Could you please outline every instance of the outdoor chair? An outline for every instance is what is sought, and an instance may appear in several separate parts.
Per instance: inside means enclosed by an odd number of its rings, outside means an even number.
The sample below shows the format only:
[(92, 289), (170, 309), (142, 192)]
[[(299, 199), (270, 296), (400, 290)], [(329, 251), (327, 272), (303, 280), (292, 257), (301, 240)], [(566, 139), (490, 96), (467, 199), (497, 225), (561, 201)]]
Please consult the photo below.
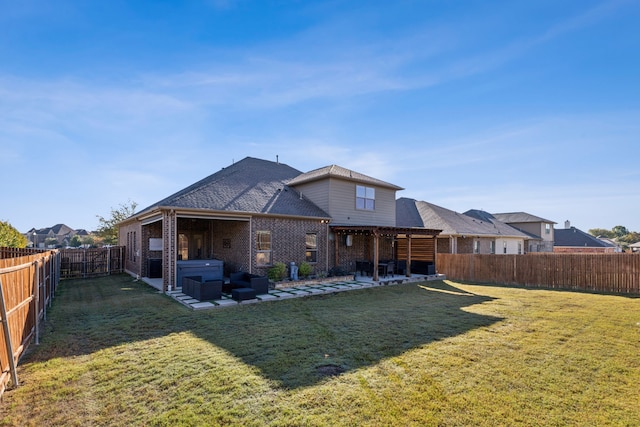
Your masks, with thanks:
[(393, 274), (394, 270), (394, 262), (392, 261), (381, 261), (378, 265), (378, 272), (384, 276), (382, 277), (386, 277), (390, 274), (394, 275)]
[(390, 261), (387, 265), (387, 274), (393, 276), (395, 273), (395, 263), (394, 261)]

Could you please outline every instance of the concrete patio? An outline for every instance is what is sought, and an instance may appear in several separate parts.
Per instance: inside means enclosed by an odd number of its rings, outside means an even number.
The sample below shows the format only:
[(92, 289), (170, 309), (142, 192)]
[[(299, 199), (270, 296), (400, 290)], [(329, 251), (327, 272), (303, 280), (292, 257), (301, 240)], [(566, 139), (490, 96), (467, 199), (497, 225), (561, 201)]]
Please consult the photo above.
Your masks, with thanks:
[[(446, 278), (443, 274), (429, 275), (414, 274), (410, 278), (403, 275), (393, 275), (373, 281), (371, 277), (357, 275), (351, 280), (343, 280), (332, 282), (328, 278), (326, 283), (305, 285), (304, 284), (270, 290), (267, 294), (259, 295), (256, 298), (239, 302), (233, 299), (227, 294), (223, 294), (221, 299), (209, 301), (200, 301), (182, 293), (180, 288), (166, 293), (178, 302), (194, 310), (202, 310), (241, 305), (252, 304), (267, 301), (274, 301), (318, 295), (335, 293), (381, 286), (395, 285), (404, 283), (442, 280)], [(159, 288), (156, 283), (149, 283), (148, 279), (142, 277), (142, 280), (154, 287)]]

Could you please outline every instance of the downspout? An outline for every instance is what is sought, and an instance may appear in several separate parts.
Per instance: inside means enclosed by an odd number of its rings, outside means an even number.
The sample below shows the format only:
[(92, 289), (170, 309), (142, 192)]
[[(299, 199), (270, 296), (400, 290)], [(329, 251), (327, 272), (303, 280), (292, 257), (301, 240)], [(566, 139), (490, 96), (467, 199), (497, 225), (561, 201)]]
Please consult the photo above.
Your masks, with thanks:
[(249, 219), (249, 225), (250, 223), (249, 232), (249, 236), (248, 240), (249, 248), (249, 274), (252, 274), (253, 258), (253, 243), (252, 239), (253, 225), (253, 217), (252, 215)]
[[(177, 286), (177, 265), (178, 247), (177, 224), (177, 220), (175, 208), (170, 211), (170, 220), (172, 230), (171, 235), (173, 251), (173, 258), (171, 267), (172, 271), (172, 279), (174, 290)], [(167, 290), (171, 291), (171, 285), (170, 283)]]
[(325, 224), (325, 239), (326, 243), (325, 264), (325, 270), (328, 276), (329, 270), (329, 226), (327, 221)]

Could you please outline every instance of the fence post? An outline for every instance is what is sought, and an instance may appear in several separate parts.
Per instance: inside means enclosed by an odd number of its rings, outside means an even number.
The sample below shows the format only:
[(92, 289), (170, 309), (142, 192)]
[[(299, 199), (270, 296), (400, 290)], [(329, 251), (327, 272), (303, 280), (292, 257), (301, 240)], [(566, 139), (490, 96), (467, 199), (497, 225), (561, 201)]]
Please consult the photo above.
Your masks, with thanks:
[(40, 277), (39, 279), (40, 274), (39, 269), (38, 260), (34, 261), (35, 268), (34, 281), (35, 281), (34, 286), (34, 292), (33, 296), (34, 306), (34, 311), (35, 315), (34, 317), (35, 337), (35, 344), (39, 346), (39, 324), (38, 326), (39, 320), (39, 287)]

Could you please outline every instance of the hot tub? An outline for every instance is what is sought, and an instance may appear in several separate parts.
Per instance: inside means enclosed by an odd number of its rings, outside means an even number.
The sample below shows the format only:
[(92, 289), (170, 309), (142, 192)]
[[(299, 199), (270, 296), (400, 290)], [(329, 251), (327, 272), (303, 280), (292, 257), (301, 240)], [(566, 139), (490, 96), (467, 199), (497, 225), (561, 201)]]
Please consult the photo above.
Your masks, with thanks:
[(191, 260), (177, 261), (177, 281), (175, 285), (178, 287), (182, 287), (182, 278), (186, 276), (202, 276), (202, 281), (215, 280), (223, 280), (224, 264), (222, 260), (212, 259), (207, 259), (203, 260)]

